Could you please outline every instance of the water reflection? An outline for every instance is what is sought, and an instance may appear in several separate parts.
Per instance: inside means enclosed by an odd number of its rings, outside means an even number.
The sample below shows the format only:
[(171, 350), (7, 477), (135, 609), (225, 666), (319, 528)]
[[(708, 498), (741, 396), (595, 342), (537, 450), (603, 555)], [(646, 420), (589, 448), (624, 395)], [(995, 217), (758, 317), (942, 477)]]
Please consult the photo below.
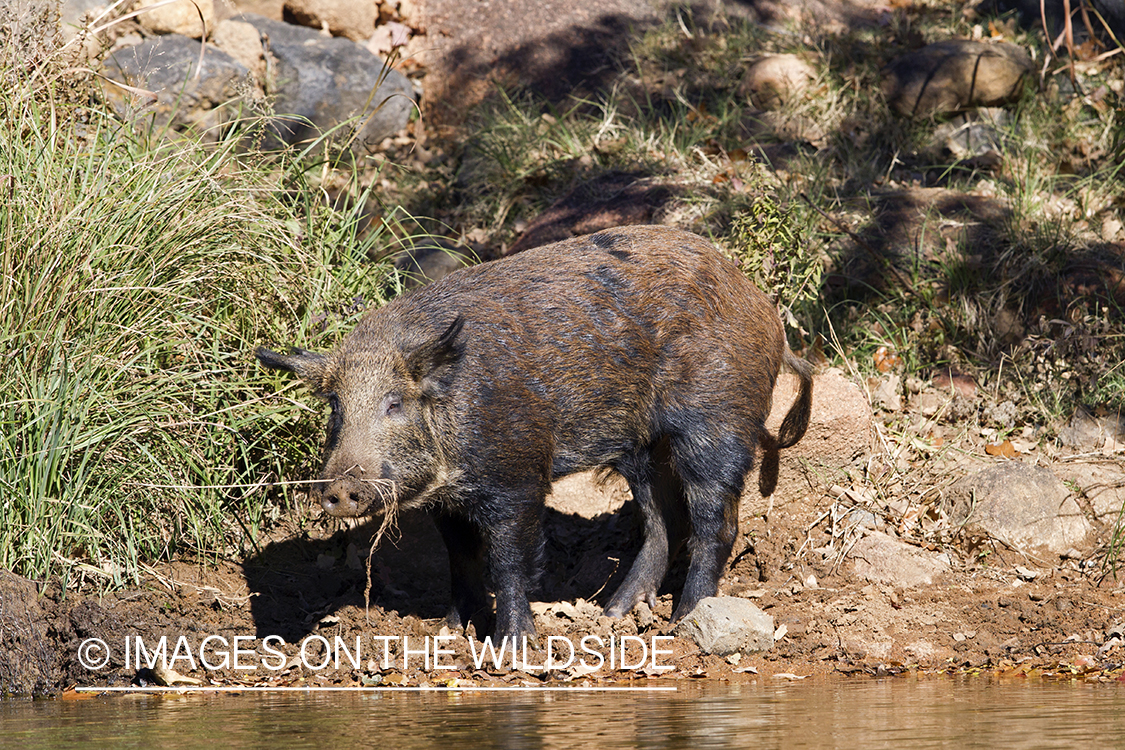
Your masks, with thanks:
[(118, 696), (85, 701), (0, 701), (0, 745), (30, 748), (70, 746), (251, 748), (369, 746), (399, 750), (451, 745), (461, 748), (684, 748), (807, 747), (826, 748), (947, 746), (1025, 748), (1125, 746), (1125, 690), (1117, 684), (1018, 682), (993, 682), (978, 678), (966, 680), (938, 679), (727, 686), (684, 682), (675, 693), (306, 693), (167, 696)]

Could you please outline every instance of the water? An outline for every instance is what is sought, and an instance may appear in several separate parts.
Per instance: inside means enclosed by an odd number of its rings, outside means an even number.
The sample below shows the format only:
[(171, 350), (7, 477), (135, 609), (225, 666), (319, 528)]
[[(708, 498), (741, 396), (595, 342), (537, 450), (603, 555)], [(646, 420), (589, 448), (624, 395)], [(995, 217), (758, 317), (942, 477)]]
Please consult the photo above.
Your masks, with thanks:
[(67, 747), (210, 747), (218, 749), (363, 746), (404, 750), (435, 747), (471, 748), (799, 748), (958, 747), (1059, 748), (1125, 746), (1125, 684), (990, 681), (984, 678), (901, 680), (739, 685), (682, 681), (674, 693), (300, 693), (157, 695), (120, 695), (81, 701), (0, 701), (0, 746), (28, 748)]

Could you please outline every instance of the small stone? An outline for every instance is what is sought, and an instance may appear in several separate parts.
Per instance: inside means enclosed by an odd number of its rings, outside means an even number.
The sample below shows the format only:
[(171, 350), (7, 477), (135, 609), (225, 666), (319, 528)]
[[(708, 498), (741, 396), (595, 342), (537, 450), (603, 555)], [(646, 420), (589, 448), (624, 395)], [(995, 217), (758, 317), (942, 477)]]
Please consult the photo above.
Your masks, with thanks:
[(744, 76), (740, 91), (744, 96), (748, 96), (753, 104), (761, 109), (772, 110), (780, 108), (787, 102), (797, 99), (807, 90), (809, 85), (815, 78), (815, 72), (810, 65), (794, 54), (777, 54), (759, 58), (748, 67)]
[(249, 23), (229, 19), (218, 22), (212, 33), (212, 40), (217, 47), (245, 66), (255, 74), (259, 80), (263, 79), (265, 72), (264, 50), (259, 32)]
[(709, 597), (702, 600), (675, 628), (675, 635), (691, 638), (704, 652), (724, 656), (739, 652), (750, 652), (766, 650), (773, 646), (774, 623), (773, 618), (747, 600), (734, 597)]
[(642, 601), (637, 604), (634, 610), (634, 617), (638, 628), (647, 628), (651, 626), (655, 620), (651, 609), (646, 602)]
[(138, 0), (134, 5), (134, 10), (143, 10), (136, 19), (144, 29), (155, 34), (179, 34), (196, 39), (201, 39), (207, 31), (213, 27), (215, 14), (213, 0), (178, 0), (164, 5), (164, 0)]
[(935, 578), (951, 568), (951, 562), (948, 554), (930, 552), (897, 540), (882, 532), (870, 531), (853, 546), (848, 556), (852, 561), (855, 574), (867, 580), (904, 587), (932, 584)]
[(356, 2), (352, 0), (284, 0), (284, 11), (287, 17), (299, 25), (319, 30), (326, 27), (333, 36), (342, 36), (356, 42), (366, 41), (373, 33), (378, 13), (376, 2)]

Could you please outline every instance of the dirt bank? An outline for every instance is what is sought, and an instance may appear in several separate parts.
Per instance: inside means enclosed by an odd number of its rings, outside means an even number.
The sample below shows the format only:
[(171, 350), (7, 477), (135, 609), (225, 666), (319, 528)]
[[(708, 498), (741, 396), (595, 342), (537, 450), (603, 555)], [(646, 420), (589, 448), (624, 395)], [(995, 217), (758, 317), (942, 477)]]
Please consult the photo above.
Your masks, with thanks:
[[(1000, 550), (987, 566), (959, 562), (928, 585), (905, 587), (871, 582), (854, 572), (855, 563), (808, 551), (819, 545), (806, 520), (829, 509), (818, 506), (777, 508), (771, 518), (743, 529), (736, 558), (721, 585), (721, 595), (747, 597), (773, 617), (779, 638), (772, 650), (723, 658), (704, 654), (689, 640), (673, 637), (667, 621), (683, 575), (675, 568), (654, 612), (638, 611), (620, 621), (601, 617), (598, 606), (615, 587), (640, 543), (630, 503), (621, 512), (588, 520), (554, 511), (547, 514), (548, 559), (535, 611), (541, 647), (550, 636), (563, 636), (587, 662), (546, 670), (543, 649), (477, 667), (481, 644), (442, 629), (448, 586), (441, 540), (425, 515), (406, 514), (394, 541), (381, 546), (371, 560), (370, 608), (365, 609), (366, 550), (372, 526), (333, 530), (324, 523), (265, 545), (260, 554), (240, 565), (179, 563), (151, 569), (139, 586), (100, 597), (62, 594), (56, 585), (39, 586), (7, 574), (0, 578), (0, 680), (9, 692), (57, 692), (69, 687), (156, 684), (177, 679), (138, 665), (138, 638), (152, 660), (162, 637), (174, 672), (205, 685), (384, 685), (596, 683), (651, 679), (707, 678), (740, 681), (777, 675), (880, 675), (911, 670), (997, 669), (1113, 678), (1122, 672), (1123, 587), (1070, 559), (1046, 568)], [(327, 658), (322, 645), (338, 642), (346, 645), (339, 668)], [(569, 655), (562, 639), (552, 639), (558, 667)], [(620, 666), (621, 636), (626, 636), (625, 667)], [(236, 646), (242, 650), (236, 670), (230, 656)]]

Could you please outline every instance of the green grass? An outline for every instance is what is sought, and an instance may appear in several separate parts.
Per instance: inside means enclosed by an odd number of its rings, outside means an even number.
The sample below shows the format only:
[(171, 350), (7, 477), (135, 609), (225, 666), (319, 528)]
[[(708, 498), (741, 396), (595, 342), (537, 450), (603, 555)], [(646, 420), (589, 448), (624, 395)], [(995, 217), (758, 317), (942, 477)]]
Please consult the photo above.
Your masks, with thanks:
[(33, 579), (54, 575), (114, 586), (136, 580), (142, 564), (184, 555), (208, 559), (247, 553), (293, 498), (291, 488), (267, 488), (275, 480), (311, 477), (319, 450), (316, 408), (293, 397), (290, 382), (257, 368), (251, 352), (258, 343), (326, 347), (384, 295), (388, 267), (367, 260), (388, 238), (388, 222), (360, 233), (360, 212), (331, 212), (306, 178), (317, 166), (284, 158), (241, 160), (235, 154), (236, 134), (209, 146), (192, 139), (169, 142), (135, 130), (99, 106), (92, 82), (41, 59), (36, 70), (4, 70), (9, 85), (0, 95), (0, 417), (0, 566)]

